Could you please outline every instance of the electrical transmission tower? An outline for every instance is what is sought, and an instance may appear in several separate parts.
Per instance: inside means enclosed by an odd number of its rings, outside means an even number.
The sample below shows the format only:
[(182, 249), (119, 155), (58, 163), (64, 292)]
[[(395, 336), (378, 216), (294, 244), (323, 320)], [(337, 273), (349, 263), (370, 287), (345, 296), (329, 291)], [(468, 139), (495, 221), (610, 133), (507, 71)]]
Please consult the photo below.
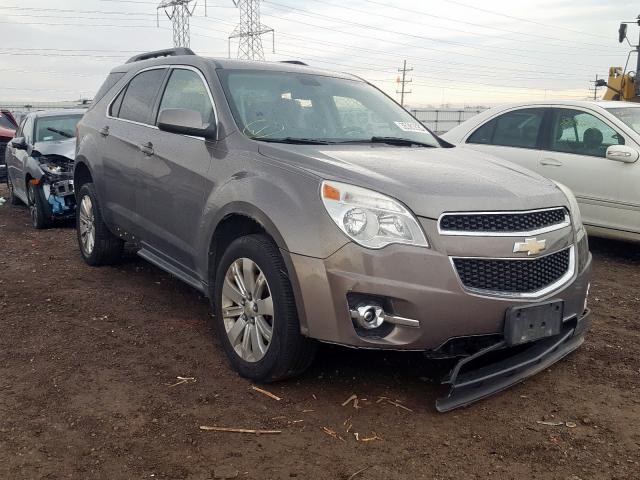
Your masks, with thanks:
[(396, 94), (397, 93), (401, 94), (401, 106), (404, 106), (404, 100), (405, 94), (409, 94), (413, 92), (406, 90), (406, 84), (412, 82), (412, 79), (406, 80), (406, 72), (412, 72), (413, 68), (407, 69), (406, 60), (404, 60), (403, 67), (404, 68), (398, 69), (398, 72), (402, 73), (402, 78), (398, 77), (397, 82), (401, 84), (401, 91), (396, 90)]
[(272, 33), (273, 50), (275, 54), (275, 47), (274, 30), (261, 23), (260, 18), (260, 0), (233, 0), (234, 5), (239, 9), (240, 15), (240, 19), (239, 23), (228, 38), (229, 58), (231, 55), (231, 39), (235, 38), (239, 39), (237, 58), (241, 59), (256, 60), (265, 60), (262, 42), (262, 35), (268, 33)]
[[(172, 21), (173, 31), (173, 42), (175, 48), (183, 47), (190, 48), (190, 31), (189, 20), (195, 9), (195, 3), (191, 10), (188, 5), (194, 0), (162, 0), (158, 6), (157, 10), (163, 9), (168, 18)], [(206, 1), (205, 6), (206, 9)]]

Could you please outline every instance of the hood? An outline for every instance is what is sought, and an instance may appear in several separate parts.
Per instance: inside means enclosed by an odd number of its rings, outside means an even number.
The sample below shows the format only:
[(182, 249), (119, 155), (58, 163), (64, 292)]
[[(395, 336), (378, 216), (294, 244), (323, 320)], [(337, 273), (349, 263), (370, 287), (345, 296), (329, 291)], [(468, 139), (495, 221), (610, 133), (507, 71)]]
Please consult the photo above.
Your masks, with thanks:
[(9, 139), (13, 138), (15, 135), (16, 130), (7, 128), (0, 127), (0, 137), (6, 138)]
[(39, 152), (42, 155), (56, 155), (66, 157), (73, 161), (75, 157), (76, 143), (76, 137), (65, 140), (57, 141), (38, 142), (33, 145), (32, 156), (35, 151)]
[(440, 148), (398, 147), (383, 145), (295, 145), (262, 143), (258, 150), (264, 155), (287, 163), (324, 179), (340, 181), (368, 188), (393, 197), (407, 205), (416, 215), (435, 219), (445, 211), (483, 211), (536, 209), (562, 205), (567, 206), (567, 199), (553, 182), (533, 172), (504, 160), (482, 153), (460, 148)]

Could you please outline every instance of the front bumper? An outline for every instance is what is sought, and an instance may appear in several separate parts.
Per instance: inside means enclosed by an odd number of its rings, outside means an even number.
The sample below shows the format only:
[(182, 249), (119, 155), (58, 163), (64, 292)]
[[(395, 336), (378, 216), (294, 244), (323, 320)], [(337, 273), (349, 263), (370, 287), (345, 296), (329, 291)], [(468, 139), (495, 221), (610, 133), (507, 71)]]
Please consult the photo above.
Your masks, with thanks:
[[(295, 274), (294, 284), (303, 334), (322, 341), (360, 348), (436, 351), (449, 340), (462, 337), (502, 334), (506, 309), (511, 307), (532, 304), (552, 299), (562, 299), (564, 303), (564, 321), (577, 317), (583, 313), (590, 277), (590, 258), (583, 262), (572, 278), (558, 289), (540, 298), (519, 298), (479, 295), (465, 289), (461, 284), (447, 255), (432, 249), (393, 245), (380, 250), (367, 250), (353, 244), (348, 244), (326, 259), (290, 254), (291, 266)], [(397, 325), (383, 337), (359, 335), (352, 321), (347, 296), (352, 293), (381, 297), (389, 300), (393, 315), (419, 321), (420, 328)]]
[[(433, 234), (436, 244), (431, 249), (394, 245), (378, 250), (368, 250), (351, 243), (346, 245), (325, 260), (292, 254), (288, 256), (303, 334), (327, 342), (358, 348), (417, 350), (436, 358), (462, 358), (442, 383), (450, 384), (449, 394), (437, 402), (438, 411), (446, 411), (469, 404), (500, 391), (550, 366), (580, 346), (591, 321), (586, 302), (591, 274), (591, 258), (585, 236), (575, 246), (576, 266), (573, 276), (555, 290), (533, 298), (484, 295), (464, 289), (449, 258), (468, 248), (459, 237), (445, 245)], [(504, 336), (506, 311), (512, 307), (537, 304), (562, 299), (564, 309), (560, 334), (517, 346), (507, 347)], [(384, 298), (393, 316), (420, 322), (418, 326), (393, 322), (381, 335), (364, 335), (354, 324), (348, 296), (353, 295)], [(572, 235), (560, 231), (547, 237), (547, 243), (555, 250), (566, 248), (575, 240)], [(513, 238), (493, 239), (494, 244), (489, 247), (478, 239), (472, 240), (479, 253), (487, 255), (493, 253), (479, 248), (504, 249), (513, 246)]]
[[(444, 412), (467, 405), (503, 390), (526, 379), (547, 368), (578, 348), (584, 341), (585, 335), (591, 323), (591, 311), (585, 310), (582, 315), (566, 322), (560, 334), (518, 347), (505, 348), (504, 341), (496, 343), (460, 361), (443, 381), (444, 384), (450, 384), (449, 395), (436, 401), (437, 411)], [(473, 368), (475, 362), (482, 362), (495, 353), (498, 358)]]

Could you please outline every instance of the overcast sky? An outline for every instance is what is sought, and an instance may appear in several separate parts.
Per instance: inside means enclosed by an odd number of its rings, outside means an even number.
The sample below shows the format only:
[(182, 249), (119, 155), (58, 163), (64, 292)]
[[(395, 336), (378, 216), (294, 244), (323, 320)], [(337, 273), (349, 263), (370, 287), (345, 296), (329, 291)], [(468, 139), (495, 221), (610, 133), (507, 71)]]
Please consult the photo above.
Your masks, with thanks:
[[(619, 21), (632, 21), (640, 12), (637, 1), (617, 0), (508, 0), (442, 0), (438, 1), (382, 0), (262, 0), (262, 23), (275, 29), (275, 55), (270, 34), (263, 39), (266, 60), (299, 59), (311, 65), (359, 74), (396, 97), (398, 70), (405, 58), (412, 71), (407, 76), (413, 80), (405, 102), (414, 107), (445, 104), (458, 105), (485, 105), (529, 99), (560, 98), (585, 98), (594, 75), (606, 76), (609, 66), (624, 65), (629, 47), (616, 42)], [(171, 23), (161, 14), (159, 29), (156, 24), (156, 2), (148, 0), (0, 0), (0, 101), (53, 101), (92, 97), (109, 70), (135, 53), (172, 47)], [(201, 55), (227, 57), (227, 37), (238, 21), (238, 12), (231, 0), (208, 0), (208, 14), (205, 18), (204, 0), (198, 0), (191, 22), (191, 48)], [(638, 27), (631, 25), (628, 34), (637, 44)], [(231, 56), (236, 57), (237, 46), (232, 44)]]

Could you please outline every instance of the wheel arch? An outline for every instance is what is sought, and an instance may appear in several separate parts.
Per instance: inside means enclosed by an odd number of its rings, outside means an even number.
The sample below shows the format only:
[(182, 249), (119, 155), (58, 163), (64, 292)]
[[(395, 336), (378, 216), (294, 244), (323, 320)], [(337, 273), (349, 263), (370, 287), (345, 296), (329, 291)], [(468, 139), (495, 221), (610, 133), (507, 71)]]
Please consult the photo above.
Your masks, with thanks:
[(82, 186), (87, 183), (93, 182), (93, 175), (86, 161), (83, 157), (79, 157), (75, 162), (74, 171), (74, 189), (76, 193), (76, 197)]
[(242, 236), (258, 233), (266, 234), (275, 242), (279, 249), (287, 269), (286, 273), (293, 289), (301, 330), (304, 335), (308, 330), (302, 300), (301, 291), (290, 254), (285, 241), (278, 229), (264, 212), (253, 205), (242, 202), (232, 202), (223, 207), (216, 217), (207, 248), (207, 273), (208, 287), (207, 292), (212, 303), (215, 303), (215, 274), (220, 258), (230, 243)]

